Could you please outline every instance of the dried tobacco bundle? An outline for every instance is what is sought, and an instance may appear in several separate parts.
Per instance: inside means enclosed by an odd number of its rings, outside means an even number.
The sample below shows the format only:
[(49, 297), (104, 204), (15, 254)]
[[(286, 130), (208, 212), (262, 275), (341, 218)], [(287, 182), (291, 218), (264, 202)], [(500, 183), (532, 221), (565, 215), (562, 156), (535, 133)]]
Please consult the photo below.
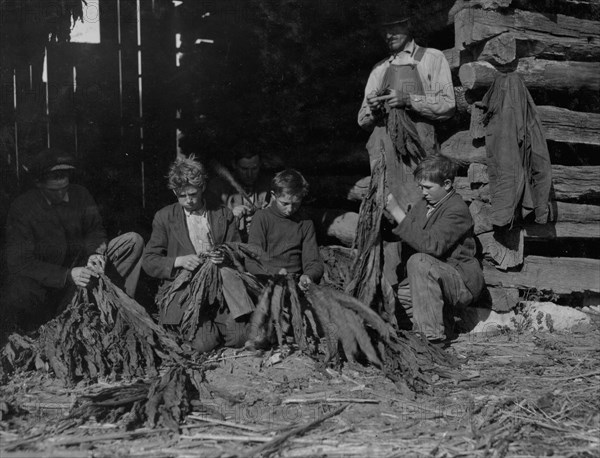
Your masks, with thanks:
[[(168, 288), (158, 294), (156, 300), (158, 307), (165, 310), (174, 303), (176, 297), (178, 303), (184, 307), (184, 313), (181, 324), (182, 335), (189, 340), (193, 339), (200, 325), (202, 315), (208, 309), (220, 308), (223, 304), (222, 279), (219, 271), (220, 267), (209, 261), (209, 254), (200, 254), (204, 261), (195, 272), (184, 270), (178, 275)], [(254, 248), (246, 244), (238, 243), (227, 243), (214, 249), (225, 255), (226, 261), (225, 265), (231, 265), (235, 267), (247, 290), (252, 294), (256, 295), (263, 289), (255, 277), (245, 272), (241, 260), (246, 257), (258, 258), (259, 254)]]
[(123, 422), (128, 429), (135, 428), (145, 425), (151, 428), (159, 426), (168, 428), (174, 431), (178, 431), (180, 422), (192, 411), (192, 400), (197, 408), (201, 385), (205, 383), (204, 368), (203, 364), (186, 361), (185, 365), (168, 365), (162, 375), (151, 380), (139, 380), (132, 384), (113, 387), (103, 389), (98, 392), (78, 397), (68, 416), (62, 423), (74, 422), (79, 424), (93, 417), (98, 422)]
[(315, 358), (319, 357), (317, 342), (325, 340), (325, 363), (339, 362), (342, 353), (347, 360), (368, 362), (383, 370), (386, 375), (402, 387), (415, 391), (426, 391), (431, 383), (430, 373), (446, 374), (448, 368), (456, 366), (456, 359), (431, 344), (421, 336), (410, 333), (398, 332), (373, 310), (351, 296), (331, 288), (311, 284), (304, 294), (299, 295), (293, 276), (273, 276), (264, 289), (252, 320), (251, 335), (248, 348), (261, 348), (269, 344), (274, 334), (281, 346), (290, 326), (300, 350)]
[(270, 278), (259, 297), (250, 325), (250, 336), (246, 347), (251, 348), (264, 348), (270, 345), (275, 338), (280, 346), (284, 344), (291, 328), (295, 342), (303, 352), (308, 352), (309, 347), (315, 348), (310, 342), (310, 336), (316, 337), (318, 333), (315, 326), (312, 326), (310, 320), (305, 313), (306, 304), (302, 302), (296, 282), (296, 275), (275, 275)]
[(33, 365), (37, 369), (52, 369), (58, 378), (71, 383), (83, 378), (95, 379), (100, 376), (115, 377), (119, 376), (130, 377), (156, 374), (162, 360), (181, 360), (182, 350), (173, 338), (149, 316), (145, 309), (112, 283), (104, 274), (99, 274), (97, 285), (93, 287), (91, 297), (87, 290), (80, 289), (67, 308), (57, 317), (39, 328), (37, 339), (29, 341), (12, 337), (3, 352), (12, 366), (27, 369)]
[(351, 281), (346, 285), (345, 292), (356, 298), (361, 302), (382, 312), (387, 311), (392, 323), (395, 323), (393, 319), (395, 303), (392, 302), (393, 294), (390, 286), (383, 274), (383, 241), (381, 231), (381, 224), (386, 201), (385, 188), (385, 160), (382, 153), (381, 159), (374, 167), (368, 193), (361, 204), (357, 232), (354, 244), (357, 250), (351, 269)]

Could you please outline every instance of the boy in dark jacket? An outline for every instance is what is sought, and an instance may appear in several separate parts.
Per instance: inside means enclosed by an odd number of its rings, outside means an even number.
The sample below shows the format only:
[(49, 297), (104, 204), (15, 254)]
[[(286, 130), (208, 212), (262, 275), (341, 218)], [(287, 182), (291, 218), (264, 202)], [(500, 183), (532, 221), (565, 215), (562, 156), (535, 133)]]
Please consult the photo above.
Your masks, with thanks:
[(259, 247), (262, 254), (258, 262), (250, 259), (246, 261), (246, 267), (249, 272), (258, 276), (281, 274), (299, 274), (299, 287), (304, 290), (310, 282), (319, 282), (324, 272), (323, 262), (320, 257), (313, 222), (307, 219), (302, 219), (298, 214), (303, 198), (307, 195), (309, 187), (307, 181), (297, 170), (287, 169), (277, 174), (273, 179), (271, 185), (271, 201), (268, 207), (257, 212), (250, 227), (248, 243)]
[[(178, 159), (173, 164), (169, 172), (169, 188), (173, 190), (178, 202), (167, 206), (158, 211), (154, 217), (152, 234), (144, 252), (142, 266), (145, 272), (152, 277), (163, 280), (162, 288), (167, 288), (183, 269), (194, 272), (205, 259), (218, 265), (222, 265), (225, 257), (213, 248), (227, 242), (240, 242), (240, 237), (232, 211), (205, 195), (207, 175), (204, 165), (192, 158)], [(201, 318), (201, 326), (190, 344), (199, 352), (207, 352), (220, 345), (235, 347), (243, 344), (246, 339), (248, 317), (253, 309), (253, 305), (234, 269), (223, 266), (219, 270), (223, 283), (223, 295), (226, 305), (216, 310), (207, 310)], [(181, 304), (178, 295), (167, 306), (159, 310), (161, 325), (179, 325), (188, 304)]]
[(422, 332), (431, 341), (445, 341), (452, 326), (452, 309), (466, 306), (478, 299), (484, 285), (483, 274), (479, 263), (475, 257), (476, 248), (473, 232), (473, 223), (468, 207), (452, 186), (457, 167), (454, 162), (444, 156), (433, 156), (422, 161), (415, 170), (414, 176), (424, 196), (406, 213), (402, 210), (393, 196), (389, 194), (386, 208), (398, 224), (392, 231), (413, 251), (406, 264), (408, 284), (402, 283), (398, 290), (399, 299), (413, 323), (416, 330)]

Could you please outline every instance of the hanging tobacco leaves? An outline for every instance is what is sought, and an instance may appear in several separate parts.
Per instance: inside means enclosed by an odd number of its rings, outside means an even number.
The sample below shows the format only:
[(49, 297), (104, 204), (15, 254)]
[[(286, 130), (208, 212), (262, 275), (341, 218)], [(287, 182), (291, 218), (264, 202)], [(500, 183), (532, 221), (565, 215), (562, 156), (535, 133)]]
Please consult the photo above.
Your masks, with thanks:
[(345, 288), (346, 292), (368, 306), (373, 307), (381, 314), (385, 312), (390, 323), (395, 324), (395, 301), (391, 286), (383, 274), (383, 243), (381, 227), (383, 212), (386, 204), (385, 159), (382, 151), (381, 159), (374, 165), (368, 192), (361, 204), (357, 232), (355, 239), (356, 254), (351, 269), (351, 279)]

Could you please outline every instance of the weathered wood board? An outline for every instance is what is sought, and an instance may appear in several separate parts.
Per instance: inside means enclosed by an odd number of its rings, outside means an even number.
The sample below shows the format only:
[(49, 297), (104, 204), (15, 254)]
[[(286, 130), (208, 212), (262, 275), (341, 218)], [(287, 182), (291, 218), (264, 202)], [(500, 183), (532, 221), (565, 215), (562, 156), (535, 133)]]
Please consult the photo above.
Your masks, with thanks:
[[(545, 90), (576, 90), (581, 89), (600, 90), (600, 62), (552, 61), (530, 57), (519, 60), (515, 70), (523, 80), (526, 86), (530, 88), (541, 88)], [(490, 86), (500, 72), (489, 62), (479, 61), (463, 64), (459, 70), (459, 78), (463, 87), (470, 89), (484, 88)]]
[(490, 266), (484, 266), (484, 274), (487, 285), (523, 289), (535, 289), (543, 291), (551, 291), (557, 294), (564, 294), (592, 292), (600, 292), (600, 260), (583, 258), (550, 258), (538, 256), (527, 256), (523, 267), (520, 271), (512, 272), (502, 272)]

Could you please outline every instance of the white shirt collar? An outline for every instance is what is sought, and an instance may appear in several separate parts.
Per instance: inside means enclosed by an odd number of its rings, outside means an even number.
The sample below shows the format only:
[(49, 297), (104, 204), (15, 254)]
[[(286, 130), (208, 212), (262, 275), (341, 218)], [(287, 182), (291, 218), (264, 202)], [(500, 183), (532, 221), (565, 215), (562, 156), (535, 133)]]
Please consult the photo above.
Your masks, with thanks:
[(407, 54), (411, 57), (413, 56), (416, 50), (416, 44), (413, 38), (404, 48), (404, 49), (390, 56), (389, 61), (390, 62), (397, 58), (403, 57)]
[(206, 201), (203, 200), (202, 205), (199, 210), (190, 211), (186, 208), (182, 207), (187, 218), (193, 215), (202, 216), (206, 216), (207, 212), (206, 207)]

